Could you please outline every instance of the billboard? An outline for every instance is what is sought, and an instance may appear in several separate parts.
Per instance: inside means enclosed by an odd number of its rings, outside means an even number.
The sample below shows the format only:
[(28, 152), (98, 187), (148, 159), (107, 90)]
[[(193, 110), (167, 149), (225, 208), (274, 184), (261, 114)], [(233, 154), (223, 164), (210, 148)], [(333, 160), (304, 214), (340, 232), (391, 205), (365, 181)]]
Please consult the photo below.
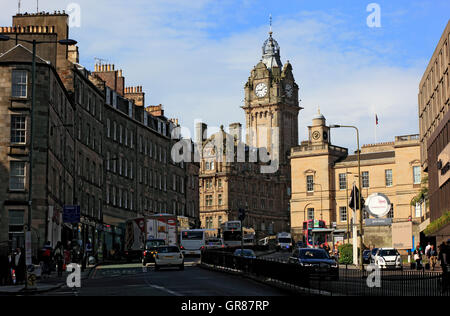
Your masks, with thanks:
[(412, 239), (412, 222), (402, 222), (398, 223), (393, 223), (392, 226), (392, 247), (398, 249), (403, 249), (408, 250), (413, 248)]

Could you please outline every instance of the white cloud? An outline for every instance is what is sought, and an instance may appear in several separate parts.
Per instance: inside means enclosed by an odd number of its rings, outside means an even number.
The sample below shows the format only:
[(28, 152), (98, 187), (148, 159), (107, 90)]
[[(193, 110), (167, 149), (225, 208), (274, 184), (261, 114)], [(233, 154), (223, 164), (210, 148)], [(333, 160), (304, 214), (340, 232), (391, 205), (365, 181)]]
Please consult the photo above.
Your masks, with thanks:
[[(164, 104), (168, 117), (178, 117), (186, 127), (193, 129), (194, 119), (201, 118), (211, 126), (227, 125), (237, 121), (244, 123), (244, 113), (240, 108), (244, 97), (243, 88), (251, 70), (261, 58), (261, 46), (267, 35), (267, 21), (261, 21), (261, 26), (248, 26), (244, 29), (219, 38), (214, 36), (214, 31), (235, 18), (240, 21), (245, 19), (241, 10), (235, 9), (232, 1), (219, 2), (211, 0), (192, 1), (178, 0), (90, 1), (77, 1), (82, 7), (82, 28), (71, 30), (72, 36), (79, 41), (82, 63), (92, 70), (95, 57), (105, 58), (124, 70), (128, 85), (142, 85), (147, 93), (148, 104)], [(417, 87), (426, 61), (418, 61), (416, 66), (404, 68), (390, 64), (381, 52), (388, 53), (393, 51), (388, 42), (383, 46), (372, 44), (361, 34), (346, 26), (346, 17), (338, 13), (310, 12), (293, 12), (276, 20), (274, 26), (274, 36), (280, 44), (283, 61), (289, 60), (293, 64), (295, 77), (301, 88), (301, 105), (306, 108), (299, 115), (299, 141), (305, 140), (307, 127), (319, 107), (329, 122), (360, 126), (361, 144), (374, 142), (375, 112), (379, 116), (378, 141), (391, 141), (395, 135), (418, 133), (417, 104)], [(356, 148), (352, 131), (333, 131), (333, 141), (339, 145)], [(4, 7), (0, 21), (2, 25), (10, 25), (11, 17), (16, 11), (16, 5), (10, 1)], [(41, 4), (43, 10), (62, 10), (70, 1), (49, 0)], [(256, 1), (248, 0), (239, 5), (243, 8), (257, 5)], [(23, 12), (32, 9), (31, 1), (23, 2)]]

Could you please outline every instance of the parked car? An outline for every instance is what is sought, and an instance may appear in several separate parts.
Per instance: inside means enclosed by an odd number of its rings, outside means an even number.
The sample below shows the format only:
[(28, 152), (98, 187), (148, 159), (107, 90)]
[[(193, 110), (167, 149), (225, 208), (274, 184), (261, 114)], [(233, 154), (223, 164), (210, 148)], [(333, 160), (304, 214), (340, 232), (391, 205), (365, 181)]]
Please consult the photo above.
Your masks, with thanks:
[(164, 246), (165, 244), (165, 240), (161, 239), (149, 239), (146, 243), (145, 248), (142, 255), (142, 263), (145, 267), (148, 263), (155, 262), (155, 258), (154, 258), (157, 252), (157, 248), (160, 246)]
[(252, 259), (256, 259), (256, 255), (253, 250), (249, 249), (236, 249), (234, 253), (234, 256), (248, 258)]
[(329, 255), (324, 249), (316, 248), (318, 249), (308, 248), (298, 248), (293, 251), (291, 256), (287, 261), (292, 264), (297, 264), (311, 272), (311, 276), (328, 277), (333, 280), (339, 280), (339, 266), (337, 261), (329, 256)]
[(371, 250), (367, 249), (363, 251), (363, 263), (366, 264), (370, 264), (371, 260)]
[(180, 270), (184, 270), (184, 257), (180, 249), (176, 246), (161, 246), (156, 249), (157, 252), (155, 256), (155, 270), (158, 271), (162, 267), (179, 267)]
[(381, 269), (398, 269), (403, 270), (403, 265), (401, 256), (396, 248), (379, 248), (373, 258), (373, 263)]

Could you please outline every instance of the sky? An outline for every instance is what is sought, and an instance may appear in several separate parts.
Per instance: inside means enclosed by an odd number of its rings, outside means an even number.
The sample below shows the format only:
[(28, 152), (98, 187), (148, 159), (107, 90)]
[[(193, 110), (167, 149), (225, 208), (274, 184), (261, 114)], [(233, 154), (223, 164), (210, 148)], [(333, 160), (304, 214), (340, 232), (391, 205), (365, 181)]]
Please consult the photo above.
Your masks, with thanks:
[[(448, 0), (417, 1), (413, 0), (377, 1), (352, 0), (330, 1), (291, 0), (279, 1), (253, 0), (101, 0), (93, 1), (39, 0), (39, 11), (65, 11), (80, 17), (72, 19), (74, 25), (70, 29), (70, 37), (77, 40), (80, 51), (80, 63), (90, 70), (94, 70), (95, 58), (101, 58), (123, 70), (127, 86), (143, 85), (147, 105), (163, 104), (167, 118), (178, 118), (181, 124), (193, 132), (196, 119), (206, 122), (212, 132), (214, 127), (237, 122), (246, 123), (243, 110), (244, 86), (253, 67), (260, 61), (262, 44), (268, 37), (270, 14), (273, 21), (273, 36), (280, 45), (282, 62), (291, 61), (296, 82), (300, 87), (300, 105), (304, 108), (299, 115), (299, 142), (307, 140), (307, 128), (319, 108), (329, 124), (356, 125), (360, 130), (361, 144), (393, 141), (395, 136), (419, 133), (417, 96), (419, 83), (445, 27), (449, 20), (450, 4)], [(342, 129), (331, 131), (332, 144), (356, 150), (354, 130)], [(9, 26), (13, 15), (17, 13), (17, 0), (1, 0), (0, 26)], [(366, 9), (370, 3), (376, 3), (380, 11), (379, 27), (369, 27), (367, 19), (376, 12)], [(37, 0), (21, 0), (21, 12), (36, 12)], [(379, 125), (375, 128), (375, 114), (379, 119)]]

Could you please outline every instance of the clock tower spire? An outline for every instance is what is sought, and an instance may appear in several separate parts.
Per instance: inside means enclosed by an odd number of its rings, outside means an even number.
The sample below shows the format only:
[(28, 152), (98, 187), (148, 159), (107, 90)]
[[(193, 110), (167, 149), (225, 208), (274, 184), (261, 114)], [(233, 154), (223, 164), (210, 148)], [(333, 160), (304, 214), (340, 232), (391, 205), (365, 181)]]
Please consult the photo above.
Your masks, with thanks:
[(252, 70), (245, 87), (245, 103), (243, 107), (246, 114), (247, 142), (250, 146), (259, 147), (265, 147), (271, 155), (272, 159), (278, 159), (280, 166), (289, 164), (288, 156), (291, 148), (298, 145), (298, 113), (302, 109), (299, 105), (299, 88), (295, 81), (292, 70), (292, 67), (288, 60), (283, 67), (280, 56), (280, 47), (277, 41), (273, 38), (272, 25), (272, 20), (270, 17), (270, 27), (269, 38), (265, 40), (262, 49), (262, 58), (258, 64)]

